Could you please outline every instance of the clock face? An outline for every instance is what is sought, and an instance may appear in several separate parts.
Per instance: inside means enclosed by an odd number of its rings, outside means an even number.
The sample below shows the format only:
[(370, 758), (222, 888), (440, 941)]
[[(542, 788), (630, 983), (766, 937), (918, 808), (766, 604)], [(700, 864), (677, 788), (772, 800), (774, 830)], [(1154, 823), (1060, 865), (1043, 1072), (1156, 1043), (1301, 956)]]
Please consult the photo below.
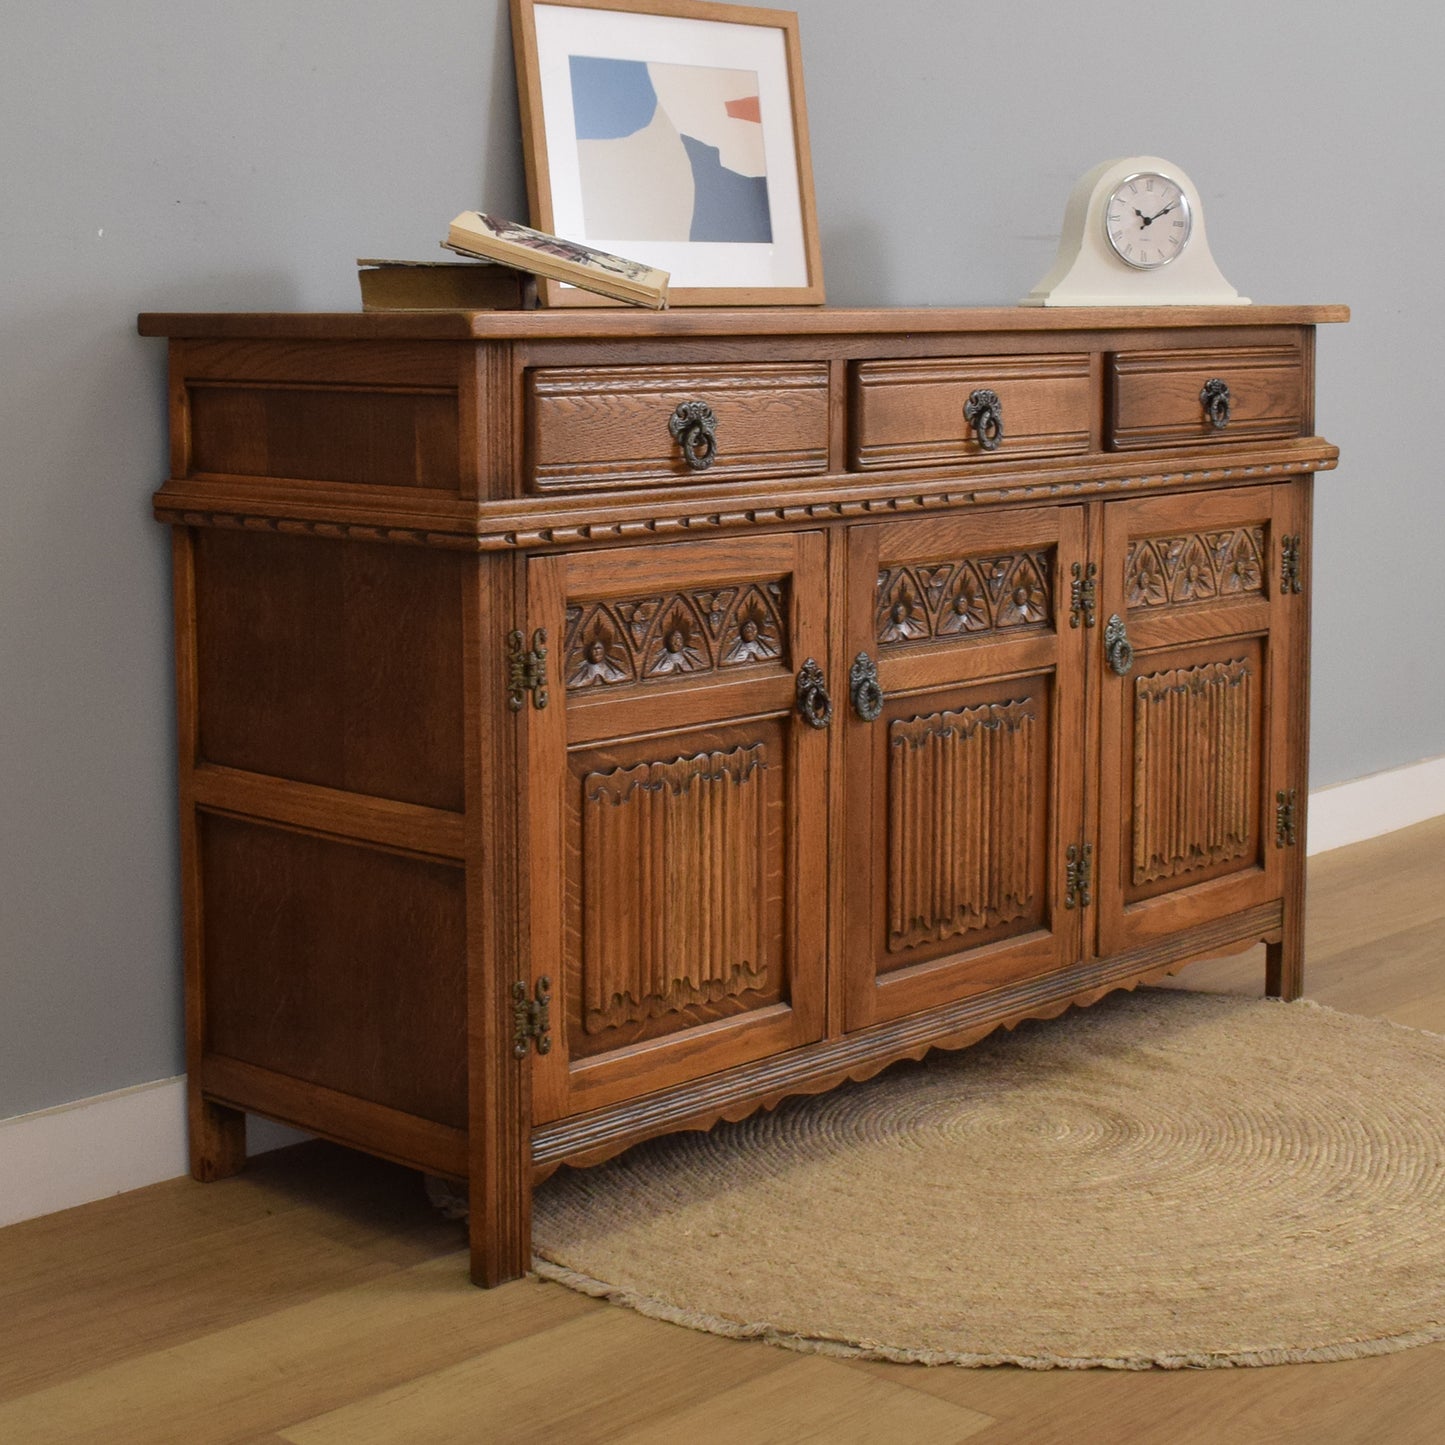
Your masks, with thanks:
[(1165, 265), (1177, 258), (1187, 246), (1192, 226), (1192, 214), (1188, 197), (1176, 181), (1159, 173), (1143, 172), (1126, 177), (1112, 191), (1104, 208), (1104, 222), (1108, 242), (1120, 260), (1137, 269), (1152, 270)]

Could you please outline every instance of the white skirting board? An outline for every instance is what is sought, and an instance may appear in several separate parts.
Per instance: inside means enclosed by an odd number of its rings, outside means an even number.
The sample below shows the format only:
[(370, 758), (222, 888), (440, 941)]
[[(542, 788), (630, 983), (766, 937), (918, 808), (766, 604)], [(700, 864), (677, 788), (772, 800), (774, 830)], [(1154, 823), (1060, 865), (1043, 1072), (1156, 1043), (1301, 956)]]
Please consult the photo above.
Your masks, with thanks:
[[(187, 1172), (184, 1077), (161, 1080), (0, 1122), (0, 1227), (169, 1179)], [(1445, 814), (1445, 760), (1444, 756), (1315, 791), (1309, 798), (1308, 851), (1313, 855)], [(302, 1140), (306, 1136), (253, 1116), (248, 1119), (248, 1154), (258, 1154)]]
[[(0, 1227), (187, 1174), (185, 1077), (181, 1076), (144, 1084), (0, 1121)], [(308, 1136), (251, 1115), (247, 1120), (248, 1154), (255, 1155), (300, 1141)]]
[(1309, 798), (1307, 822), (1307, 852), (1312, 855), (1372, 838), (1445, 814), (1445, 755), (1313, 791)]

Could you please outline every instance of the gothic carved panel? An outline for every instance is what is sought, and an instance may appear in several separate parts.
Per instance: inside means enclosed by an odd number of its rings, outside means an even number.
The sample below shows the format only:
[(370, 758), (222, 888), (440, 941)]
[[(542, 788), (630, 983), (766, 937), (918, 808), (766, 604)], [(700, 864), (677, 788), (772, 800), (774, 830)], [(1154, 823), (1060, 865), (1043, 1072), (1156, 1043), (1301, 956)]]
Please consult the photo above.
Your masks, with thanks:
[(886, 567), (879, 573), (876, 610), (877, 642), (882, 646), (1050, 625), (1053, 615), (1051, 551), (1046, 550)]
[(1135, 685), (1133, 832), (1132, 877), (1136, 887), (1249, 856), (1252, 850), (1250, 806), (1254, 676), (1244, 658), (1138, 676)]
[(892, 722), (889, 737), (888, 949), (894, 952), (1015, 921), (1029, 913), (1038, 887), (1031, 834), (1041, 741), (1033, 699), (1025, 698)]
[(658, 593), (650, 596), (569, 604), (566, 610), (565, 672), (568, 691), (703, 673), (782, 658), (785, 650), (785, 595), (782, 581)]
[(1126, 557), (1125, 584), (1127, 605), (1132, 609), (1174, 607), (1264, 592), (1265, 531), (1261, 525), (1203, 533), (1132, 540)]
[(762, 744), (587, 774), (583, 780), (582, 1024), (589, 1035), (768, 987), (769, 970), (765, 954), (766, 748)]

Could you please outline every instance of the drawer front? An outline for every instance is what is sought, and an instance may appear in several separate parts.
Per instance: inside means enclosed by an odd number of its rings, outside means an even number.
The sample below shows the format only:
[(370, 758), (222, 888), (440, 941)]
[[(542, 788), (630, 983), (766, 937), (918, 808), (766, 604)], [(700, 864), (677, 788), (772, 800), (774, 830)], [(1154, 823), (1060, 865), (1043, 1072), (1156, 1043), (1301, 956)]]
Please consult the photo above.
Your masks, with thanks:
[[(1012, 358), (916, 359), (861, 362), (853, 372), (854, 428), (851, 465), (859, 470), (950, 465), (1087, 452), (1090, 446), (1091, 398), (1088, 357), (1080, 353)], [(978, 393), (992, 393), (997, 399), (997, 432), (978, 412)]]
[[(828, 367), (823, 363), (756, 365), (639, 366), (538, 368), (527, 373), (527, 477), (530, 490), (543, 492), (638, 485), (686, 484), (744, 477), (772, 478), (824, 473), (828, 463)], [(692, 415), (673, 423), (676, 412), (695, 403)]]
[[(1109, 358), (1110, 404), (1108, 408), (1106, 445), (1113, 450), (1206, 445), (1299, 435), (1304, 427), (1306, 387), (1302, 352), (1292, 347), (1243, 347), (1230, 349), (1116, 353)], [(1212, 417), (1206, 389), (1219, 381), (1227, 388), (1227, 408), (1215, 403)]]

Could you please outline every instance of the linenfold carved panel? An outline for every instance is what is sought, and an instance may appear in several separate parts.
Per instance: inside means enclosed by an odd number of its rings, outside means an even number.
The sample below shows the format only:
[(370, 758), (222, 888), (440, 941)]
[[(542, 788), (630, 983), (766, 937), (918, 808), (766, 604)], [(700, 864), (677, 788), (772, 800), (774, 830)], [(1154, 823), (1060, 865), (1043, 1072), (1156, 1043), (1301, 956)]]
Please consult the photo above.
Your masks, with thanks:
[(569, 604), (566, 610), (565, 672), (568, 691), (707, 672), (781, 658), (786, 647), (784, 583), (769, 582), (660, 593), (644, 597)]
[(1265, 527), (1253, 526), (1197, 534), (1132, 540), (1127, 555), (1125, 573), (1126, 600), (1130, 609), (1167, 607), (1212, 601), (1219, 598), (1263, 593), (1264, 585)]
[(1250, 855), (1252, 848), (1250, 807), (1254, 677), (1245, 658), (1139, 676), (1135, 683), (1133, 834), (1132, 876), (1135, 887)]
[(1033, 700), (1025, 698), (894, 721), (889, 733), (888, 949), (893, 952), (1014, 921), (1029, 913), (1038, 885), (1031, 841), (1038, 748), (1042, 747)]
[(588, 774), (583, 780), (583, 1027), (589, 1035), (768, 986), (769, 970), (765, 954), (766, 747), (757, 745)]
[(974, 557), (950, 561), (895, 566), (879, 571), (876, 611), (877, 641), (882, 645), (964, 636), (1016, 628), (1049, 626), (1053, 615), (1051, 551), (1047, 550)]

